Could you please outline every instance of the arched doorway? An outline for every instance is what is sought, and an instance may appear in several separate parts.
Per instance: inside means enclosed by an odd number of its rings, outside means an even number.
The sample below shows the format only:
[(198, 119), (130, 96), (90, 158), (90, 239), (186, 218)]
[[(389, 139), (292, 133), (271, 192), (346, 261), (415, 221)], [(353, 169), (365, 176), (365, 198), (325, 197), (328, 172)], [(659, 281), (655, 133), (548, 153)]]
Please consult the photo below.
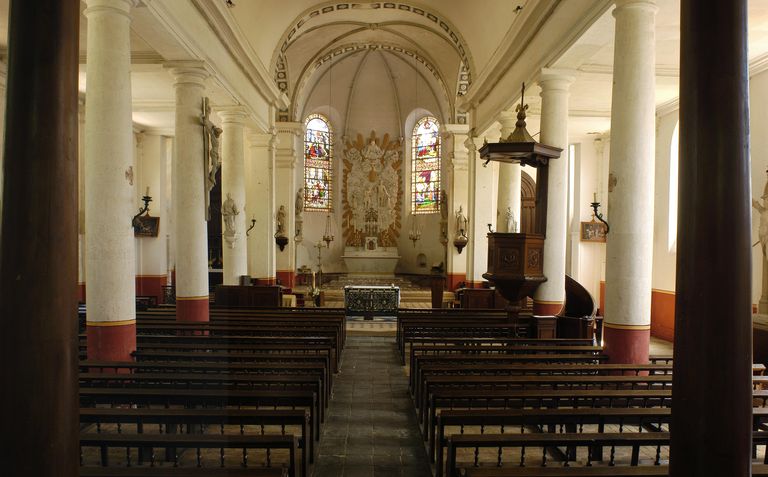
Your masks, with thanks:
[(535, 199), (536, 193), (536, 185), (534, 180), (525, 172), (521, 170), (521, 214), (520, 233), (533, 233), (535, 229), (535, 211), (536, 203)]

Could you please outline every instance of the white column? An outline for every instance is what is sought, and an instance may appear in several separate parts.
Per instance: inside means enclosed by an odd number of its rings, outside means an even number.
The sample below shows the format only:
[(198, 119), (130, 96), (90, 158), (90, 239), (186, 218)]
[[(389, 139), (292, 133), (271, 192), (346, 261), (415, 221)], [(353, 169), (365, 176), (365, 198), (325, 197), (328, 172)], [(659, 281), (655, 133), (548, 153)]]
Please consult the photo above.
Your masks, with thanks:
[(453, 243), (456, 236), (456, 213), (461, 206), (463, 215), (468, 216), (469, 198), (468, 192), (469, 186), (469, 153), (464, 144), (468, 136), (469, 126), (461, 124), (443, 124), (445, 133), (444, 138), (448, 146), (445, 159), (451, 159), (447, 166), (451, 169), (449, 196), (448, 234), (447, 277), (449, 289), (454, 290), (459, 283), (467, 281), (467, 253), (466, 248), (459, 253)]
[(217, 111), (222, 121), (223, 135), (222, 142), (222, 201), (223, 205), (230, 197), (234, 203), (238, 214), (234, 216), (234, 235), (228, 235), (225, 222), (222, 226), (224, 235), (222, 239), (224, 268), (223, 285), (239, 285), (239, 276), (248, 274), (248, 254), (246, 238), (246, 214), (245, 209), (246, 199), (244, 141), (244, 122), (247, 117), (245, 109), (241, 107), (235, 107)]
[(486, 281), (482, 275), (488, 270), (488, 243), (487, 234), (489, 233), (488, 224), (493, 224), (495, 211), (493, 205), (493, 169), (490, 163), (487, 167), (483, 167), (481, 162), (477, 158), (477, 143), (482, 143), (482, 138), (474, 138), (468, 137), (464, 144), (468, 152), (469, 172), (469, 211), (465, 214), (469, 220), (469, 226), (470, 232), (469, 237), (467, 263), (467, 277), (468, 285), (479, 288)]
[(619, 0), (613, 14), (616, 20), (609, 173), (608, 201), (610, 232), (607, 237), (606, 256), (606, 288), (604, 332), (605, 351), (612, 362), (631, 363), (647, 361), (649, 349), (652, 269), (655, 125), (655, 16), (657, 9), (654, 0)]
[(136, 282), (138, 295), (157, 296), (158, 302), (162, 301), (162, 286), (166, 285), (167, 275), (167, 254), (166, 235), (165, 231), (168, 227), (168, 217), (165, 213), (166, 208), (165, 191), (165, 156), (164, 152), (165, 142), (159, 132), (149, 130), (141, 134), (139, 161), (138, 165), (139, 175), (136, 185), (136, 201), (137, 207), (143, 206), (142, 196), (148, 195), (153, 198), (149, 205), (149, 215), (159, 218), (158, 237), (137, 237), (137, 252), (139, 260), (139, 271)]
[(274, 136), (270, 133), (249, 133), (250, 153), (246, 168), (250, 183), (247, 190), (246, 206), (247, 214), (247, 224), (250, 228), (251, 219), (257, 220), (248, 237), (248, 273), (260, 284), (273, 284), (275, 279), (274, 262), (274, 241), (273, 198), (274, 192), (272, 183), (273, 157), (271, 145)]
[(276, 271), (277, 277), (285, 287), (293, 287), (294, 283), (296, 266), (295, 259), (295, 220), (294, 207), (296, 191), (295, 176), (295, 169), (297, 161), (303, 150), (301, 140), (304, 124), (297, 122), (282, 122), (276, 124), (279, 140), (279, 144), (276, 150), (275, 162), (276, 168), (275, 200), (273, 218), (280, 206), (285, 206), (286, 236), (290, 239), (283, 251), (276, 249)]
[[(521, 168), (519, 164), (503, 163), (499, 163), (499, 177), (498, 188), (496, 232), (520, 232), (521, 208)], [(517, 119), (517, 115), (515, 111), (503, 111), (500, 116), (499, 121), (501, 125), (501, 140), (506, 139), (514, 130)], [(513, 215), (513, 223), (509, 223), (507, 219), (507, 210), (509, 209)]]
[(191, 61), (167, 64), (175, 78), (176, 109), (175, 124), (175, 149), (173, 171), (173, 210), (175, 229), (177, 319), (181, 321), (208, 321), (209, 304), (207, 250), (207, 227), (205, 205), (205, 156), (201, 118), (205, 84), (208, 73), (203, 63)]
[(534, 296), (534, 315), (553, 315), (559, 312), (564, 301), (567, 218), (568, 164), (568, 107), (569, 87), (574, 77), (566, 71), (543, 68), (540, 79), (542, 106), (540, 143), (563, 148), (560, 158), (549, 162), (547, 206), (547, 222), (543, 269), (547, 281), (540, 285)]
[(87, 19), (87, 68), (85, 155), (85, 207), (87, 278), (88, 358), (131, 360), (130, 353), (135, 350), (135, 256), (133, 231), (131, 220), (134, 215), (134, 181), (130, 67), (130, 10), (136, 3), (132, 0), (87, 0), (87, 7), (84, 13)]

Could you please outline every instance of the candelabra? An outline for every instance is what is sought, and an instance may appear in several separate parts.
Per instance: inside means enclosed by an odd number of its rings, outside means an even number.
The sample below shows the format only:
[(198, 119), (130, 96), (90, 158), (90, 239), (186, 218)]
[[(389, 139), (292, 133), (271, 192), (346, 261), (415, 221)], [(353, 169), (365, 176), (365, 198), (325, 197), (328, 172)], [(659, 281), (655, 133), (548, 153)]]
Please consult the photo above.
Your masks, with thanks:
[(596, 194), (593, 194), (593, 201), (591, 204), (593, 211), (593, 216), (601, 222), (606, 226), (605, 234), (607, 235), (610, 231), (610, 227), (606, 220), (604, 220), (603, 216), (598, 211), (601, 204), (596, 200)]
[(420, 240), (422, 231), (416, 220), (416, 216), (412, 214), (412, 226), (409, 232), (409, 238), (413, 243), (414, 248), (418, 240)]
[(132, 219), (132, 225), (134, 229), (140, 228), (139, 217), (149, 212), (149, 204), (152, 200), (152, 196), (149, 196), (150, 189), (147, 187), (145, 194), (142, 198), (144, 205), (139, 211)]
[(326, 243), (326, 248), (330, 248), (330, 242), (334, 241), (334, 236), (332, 233), (332, 229), (331, 218), (330, 214), (327, 214), (326, 218), (325, 231), (322, 240)]

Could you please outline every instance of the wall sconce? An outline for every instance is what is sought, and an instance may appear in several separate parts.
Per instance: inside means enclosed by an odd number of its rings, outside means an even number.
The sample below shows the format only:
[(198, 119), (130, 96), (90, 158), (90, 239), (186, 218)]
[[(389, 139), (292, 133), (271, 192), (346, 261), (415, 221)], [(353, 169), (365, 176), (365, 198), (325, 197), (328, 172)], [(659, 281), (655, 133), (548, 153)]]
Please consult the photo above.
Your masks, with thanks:
[(593, 202), (590, 204), (593, 209), (593, 216), (601, 222), (606, 226), (605, 234), (607, 235), (610, 231), (610, 227), (608, 223), (604, 219), (602, 215), (598, 211), (601, 204), (596, 200), (596, 193), (593, 193)]
[(255, 218), (252, 218), (251, 221), (251, 225), (246, 231), (246, 236), (249, 236), (249, 232), (255, 227), (256, 222)]
[(420, 227), (417, 222), (415, 214), (411, 214), (412, 218), (412, 226), (408, 236), (411, 241), (412, 239), (414, 249), (417, 241), (420, 240), (422, 231)]
[(152, 200), (152, 196), (149, 196), (150, 189), (151, 188), (147, 187), (145, 194), (142, 198), (144, 205), (139, 211), (132, 219), (132, 226), (135, 231), (140, 227), (139, 218), (140, 217), (145, 214), (148, 214), (149, 210), (149, 204)]
[(326, 217), (325, 231), (322, 239), (326, 244), (326, 248), (330, 248), (330, 242), (334, 241), (334, 236), (332, 233), (331, 215), (328, 213)]

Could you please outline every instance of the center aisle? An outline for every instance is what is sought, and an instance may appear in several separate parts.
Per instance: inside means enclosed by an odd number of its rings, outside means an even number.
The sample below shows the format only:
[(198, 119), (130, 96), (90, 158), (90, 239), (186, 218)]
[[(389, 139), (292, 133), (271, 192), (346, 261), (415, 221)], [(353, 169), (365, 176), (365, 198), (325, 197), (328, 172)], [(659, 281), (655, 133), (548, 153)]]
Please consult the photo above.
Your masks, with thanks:
[(343, 354), (342, 366), (333, 386), (333, 395), (323, 430), (314, 473), (314, 477), (429, 477), (431, 472), (408, 390), (408, 382), (403, 368), (399, 363), (394, 337), (349, 336)]

